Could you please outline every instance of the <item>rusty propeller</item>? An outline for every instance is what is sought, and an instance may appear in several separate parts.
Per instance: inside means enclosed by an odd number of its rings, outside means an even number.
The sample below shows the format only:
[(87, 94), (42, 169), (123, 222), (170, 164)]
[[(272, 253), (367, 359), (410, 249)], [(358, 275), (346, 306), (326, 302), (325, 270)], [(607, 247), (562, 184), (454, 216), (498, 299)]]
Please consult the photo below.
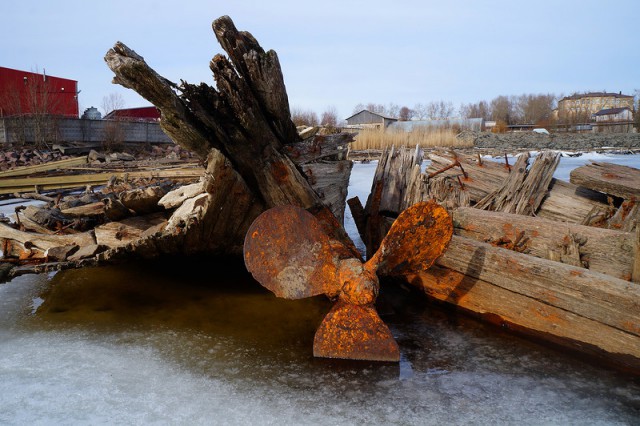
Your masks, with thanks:
[(399, 348), (389, 329), (379, 317), (374, 306), (379, 290), (378, 276), (399, 275), (427, 270), (447, 247), (453, 232), (452, 221), (446, 210), (434, 201), (417, 203), (401, 213), (395, 221), (374, 255), (364, 264), (357, 258), (342, 258), (337, 254), (345, 251), (336, 249), (338, 242), (329, 238), (316, 218), (304, 209), (290, 205), (278, 206), (264, 212), (252, 223), (245, 238), (244, 247), (245, 264), (256, 280), (279, 297), (297, 299), (324, 294), (337, 301), (320, 325), (315, 334), (313, 352), (318, 357), (382, 361), (400, 361)]

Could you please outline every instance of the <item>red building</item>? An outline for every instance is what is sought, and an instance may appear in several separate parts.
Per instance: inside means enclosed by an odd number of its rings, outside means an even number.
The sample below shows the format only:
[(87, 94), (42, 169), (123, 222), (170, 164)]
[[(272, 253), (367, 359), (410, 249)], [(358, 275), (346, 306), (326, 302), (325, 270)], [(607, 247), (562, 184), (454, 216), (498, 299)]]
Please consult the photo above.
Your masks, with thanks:
[(43, 70), (42, 74), (0, 67), (0, 117), (20, 115), (45, 114), (77, 118), (79, 114), (77, 82), (78, 81), (46, 75)]
[(130, 108), (113, 110), (106, 115), (103, 119), (121, 119), (143, 121), (160, 121), (160, 113), (159, 109), (154, 106), (149, 106), (147, 107)]

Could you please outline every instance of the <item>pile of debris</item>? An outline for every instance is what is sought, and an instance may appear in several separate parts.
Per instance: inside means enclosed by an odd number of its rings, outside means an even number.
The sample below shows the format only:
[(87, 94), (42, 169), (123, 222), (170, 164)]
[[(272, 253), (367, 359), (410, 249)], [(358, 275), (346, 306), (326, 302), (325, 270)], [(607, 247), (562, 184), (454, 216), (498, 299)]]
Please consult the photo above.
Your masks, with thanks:
[(18, 167), (42, 164), (54, 161), (64, 160), (70, 158), (70, 155), (66, 155), (58, 150), (43, 150), (32, 148), (15, 148), (13, 149), (5, 149), (0, 152), (0, 171), (9, 170)]

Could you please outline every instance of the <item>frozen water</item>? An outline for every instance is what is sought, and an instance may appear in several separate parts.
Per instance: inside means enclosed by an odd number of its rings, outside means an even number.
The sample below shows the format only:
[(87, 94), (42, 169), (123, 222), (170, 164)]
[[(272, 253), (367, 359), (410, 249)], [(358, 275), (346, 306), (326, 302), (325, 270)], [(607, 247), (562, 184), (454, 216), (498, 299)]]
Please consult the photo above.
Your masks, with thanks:
[[(640, 381), (537, 345), (476, 322), (433, 307), (397, 288), (382, 289), (392, 307), (384, 317), (401, 347), (400, 365), (315, 359), (311, 356), (312, 334), (331, 304), (322, 297), (288, 302), (274, 297), (239, 272), (218, 287), (189, 276), (180, 281), (181, 273), (166, 264), (63, 272), (53, 275), (22, 276), (0, 287), (0, 425), (144, 424), (235, 425), (390, 425), (537, 424), (632, 425), (640, 418)], [(36, 298), (44, 300), (32, 314)], [(228, 290), (231, 281), (241, 288)]]

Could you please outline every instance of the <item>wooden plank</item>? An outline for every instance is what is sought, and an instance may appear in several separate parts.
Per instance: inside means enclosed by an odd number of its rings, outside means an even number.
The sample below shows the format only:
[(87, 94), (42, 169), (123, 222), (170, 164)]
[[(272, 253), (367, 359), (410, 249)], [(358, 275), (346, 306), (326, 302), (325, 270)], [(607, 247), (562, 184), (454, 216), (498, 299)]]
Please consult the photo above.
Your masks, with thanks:
[(123, 246), (142, 237), (150, 229), (156, 227), (160, 230), (159, 226), (167, 222), (166, 214), (162, 212), (148, 215), (131, 217), (118, 222), (111, 222), (95, 227), (96, 244), (103, 245), (112, 248)]
[(26, 232), (15, 229), (5, 224), (0, 223), (0, 235), (5, 239), (14, 240), (22, 244), (29, 242), (44, 251), (50, 248), (55, 247), (76, 244), (80, 246), (95, 244), (95, 238), (92, 231), (68, 235), (54, 235)]
[(0, 178), (3, 178), (15, 176), (22, 176), (50, 170), (63, 169), (67, 169), (73, 167), (82, 165), (87, 163), (87, 156), (79, 157), (49, 162), (43, 164), (19, 167), (11, 170), (0, 171)]
[(496, 247), (460, 236), (454, 235), (446, 252), (436, 261), (437, 265), (462, 273), (470, 277), (490, 282), (494, 285), (603, 324), (640, 336), (640, 310), (637, 305), (640, 298), (640, 287), (636, 284), (584, 269)]
[(586, 264), (589, 270), (606, 274), (624, 280), (630, 280), (633, 267), (634, 234), (632, 233), (568, 223), (562, 223), (537, 217), (530, 217), (514, 214), (486, 211), (473, 208), (461, 208), (451, 212), (456, 234), (484, 242), (491, 242), (495, 245), (501, 243), (507, 245), (520, 237), (527, 254), (537, 257), (569, 263), (564, 257), (572, 241), (578, 241), (578, 259), (582, 264)]
[(459, 272), (433, 265), (428, 271), (408, 278), (408, 282), (421, 290), (429, 297), (453, 305), (496, 325), (529, 335), (588, 354), (601, 357), (620, 366), (640, 372), (640, 340), (637, 335), (566, 310), (529, 296)]
[(547, 193), (550, 183), (561, 157), (560, 152), (544, 151), (537, 156), (529, 169), (528, 167), (529, 153), (520, 154), (512, 170), (499, 189), (489, 194), (476, 204), (477, 208), (533, 216)]
[(570, 172), (570, 182), (574, 184), (607, 194), (630, 200), (631, 199), (640, 200), (640, 169), (611, 163), (601, 162), (594, 162), (577, 168)]
[(553, 220), (560, 222), (567, 222), (579, 224), (590, 224), (592, 218), (594, 219), (599, 216), (605, 217), (608, 214), (610, 207), (604, 194), (563, 181), (555, 179), (551, 180), (548, 193), (536, 213), (537, 217)]
[[(459, 187), (458, 178), (464, 185), (465, 198), (469, 201), (469, 205), (473, 205), (493, 191), (500, 187), (505, 178), (509, 175), (509, 170), (505, 164), (494, 161), (481, 160), (476, 157), (460, 155), (458, 154), (446, 156), (432, 154), (428, 155), (431, 162), (424, 173), (428, 174), (432, 174), (448, 166), (457, 159), (463, 168), (458, 167), (452, 168), (437, 175), (429, 180), (429, 186), (434, 186), (434, 190), (430, 190), (431, 196), (438, 199), (447, 199), (450, 186), (455, 186)], [(452, 181), (452, 185), (437, 185), (437, 183), (444, 180)], [(443, 190), (441, 193), (435, 189), (436, 185)], [(462, 169), (467, 173), (467, 177), (464, 176)]]
[(185, 180), (194, 179), (201, 177), (204, 171), (202, 168), (193, 168), (191, 169), (180, 169), (124, 172), (106, 173), (99, 173), (31, 178), (13, 178), (0, 180), (0, 194), (10, 194), (31, 191), (36, 187), (43, 191), (55, 189), (83, 187), (87, 185), (105, 185), (110, 178), (114, 177), (119, 179), (132, 178), (168, 178)]
[(640, 283), (640, 226), (636, 223), (635, 237), (634, 246), (634, 261), (632, 275), (632, 281), (636, 283)]
[(302, 169), (313, 189), (319, 196), (322, 201), (332, 212), (338, 220), (340, 224), (344, 224), (344, 214), (345, 210), (348, 184), (353, 163), (349, 160), (309, 163), (302, 166)]

